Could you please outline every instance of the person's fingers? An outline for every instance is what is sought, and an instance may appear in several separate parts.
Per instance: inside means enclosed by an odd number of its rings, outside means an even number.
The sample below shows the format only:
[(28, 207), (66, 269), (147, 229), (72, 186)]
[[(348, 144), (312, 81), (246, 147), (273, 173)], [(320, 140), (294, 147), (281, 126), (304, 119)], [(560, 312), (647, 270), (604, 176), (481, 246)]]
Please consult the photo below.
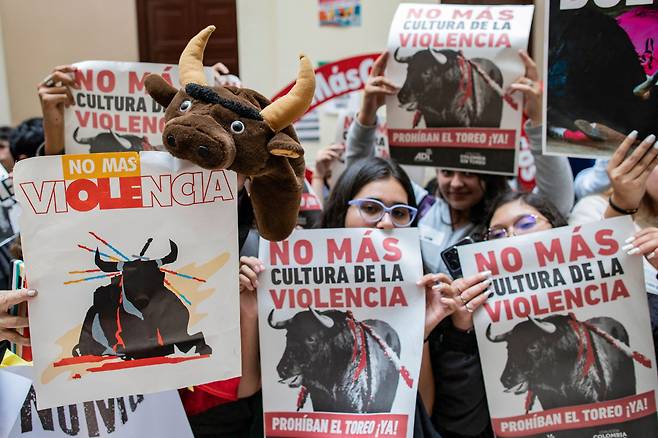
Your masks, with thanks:
[(14, 330), (6, 330), (0, 329), (0, 340), (7, 340), (14, 344), (21, 345), (25, 345), (30, 346), (30, 339), (27, 337), (21, 335)]
[(392, 89), (388, 87), (382, 86), (369, 86), (367, 90), (368, 94), (389, 95), (393, 96), (397, 94), (397, 89)]
[(229, 73), (229, 69), (221, 62), (218, 62), (212, 66), (212, 69), (222, 74), (227, 74)]
[(531, 94), (535, 92), (535, 90), (532, 86), (520, 83), (512, 83), (514, 84), (510, 84), (509, 89), (513, 91), (519, 91), (524, 93), (525, 94)]
[[(636, 235), (632, 242), (622, 247), (622, 250), (627, 251), (627, 255), (643, 255), (650, 259), (655, 257), (655, 252), (658, 247), (658, 230), (655, 228), (649, 228), (650, 232), (645, 232), (640, 235)], [(653, 256), (649, 257), (653, 252)]]
[(21, 290), (4, 291), (0, 291), (0, 310), (5, 310), (12, 306), (28, 300), (32, 298), (37, 295), (37, 291), (32, 289), (19, 289)]
[(539, 77), (537, 65), (534, 61), (525, 50), (519, 50), (519, 54), (525, 66), (526, 70), (526, 75), (530, 80), (537, 81)]
[(488, 298), (488, 294), (481, 294), (479, 295), (468, 302), (469, 308), (473, 311), (475, 310), (483, 304)]
[(370, 75), (373, 76), (379, 76), (383, 74), (386, 68), (388, 60), (389, 55), (388, 51), (384, 51), (378, 57), (373, 64), (372, 69)]
[(443, 305), (446, 310), (446, 312), (448, 315), (453, 313), (459, 310), (459, 306), (461, 305), (454, 300), (455, 299), (443, 297), (440, 300), (441, 304)]
[(240, 262), (249, 265), (255, 272), (259, 272), (264, 271), (265, 267), (263, 263), (260, 259), (256, 257), (247, 256), (243, 256), (240, 258)]
[(329, 150), (334, 151), (339, 153), (343, 153), (345, 150), (345, 145), (343, 144), (333, 144), (329, 146)]
[(429, 273), (431, 274), (426, 274), (421, 277), (417, 282), (416, 285), (425, 287), (432, 284), (437, 282), (437, 278), (438, 279), (440, 274), (435, 274)]
[[(629, 179), (635, 179), (642, 176), (650, 167), (655, 160), (658, 155), (658, 148), (651, 147), (634, 167), (629, 171), (627, 175)], [(648, 174), (645, 175), (648, 176)]]
[(453, 280), (453, 279), (446, 274), (444, 273), (439, 273), (437, 279), (438, 282), (446, 283), (448, 284), (452, 284)]
[(625, 241), (625, 243), (631, 243), (635, 241), (637, 239), (648, 234), (652, 234), (658, 232), (658, 228), (654, 227), (647, 227), (635, 233), (635, 234)]
[(645, 138), (640, 144), (618, 167), (619, 172), (622, 174), (626, 174), (630, 173), (633, 168), (641, 159), (653, 145), (656, 137), (652, 134)]
[(257, 273), (252, 270), (251, 267), (247, 266), (248, 265), (243, 265), (240, 269), (240, 275), (247, 277), (249, 281), (254, 288), (256, 288), (259, 286), (258, 277)]
[(79, 85), (76, 83), (75, 78), (72, 74), (61, 71), (53, 73), (51, 79), (56, 83), (61, 83), (62, 85), (69, 86), (76, 88), (79, 88)]
[(447, 283), (440, 282), (431, 288), (440, 292), (444, 297), (451, 298), (456, 297), (460, 292), (458, 288), (454, 286)]
[(255, 290), (249, 278), (242, 274), (240, 274), (239, 277), (239, 281), (240, 287), (251, 291)]
[(460, 293), (465, 291), (475, 285), (485, 280), (490, 278), (492, 273), (491, 271), (484, 271), (473, 275), (469, 277), (463, 278), (458, 279), (453, 282), (453, 286), (456, 286), (460, 291)]
[(615, 151), (611, 157), (609, 161), (608, 168), (609, 170), (617, 168), (622, 162), (626, 156), (631, 146), (633, 145), (637, 138), (638, 132), (634, 130), (626, 136), (626, 137)]
[(52, 73), (62, 72), (65, 73), (70, 73), (75, 72), (79, 69), (77, 67), (70, 65), (59, 65), (61, 66), (56, 66), (52, 71)]
[(42, 95), (41, 100), (44, 104), (53, 105), (63, 104), (66, 105), (68, 101), (68, 97), (64, 94), (60, 95)]
[(491, 283), (491, 279), (488, 278), (474, 285), (463, 291), (460, 295), (466, 303), (470, 301), (484, 292), (488, 289)]
[(65, 95), (68, 89), (68, 87), (62, 86), (57, 86), (55, 87), (44, 87), (40, 88), (43, 94), (61, 95)]
[(28, 318), (21, 316), (16, 316), (0, 313), (0, 327), (7, 329), (23, 328), (29, 326)]

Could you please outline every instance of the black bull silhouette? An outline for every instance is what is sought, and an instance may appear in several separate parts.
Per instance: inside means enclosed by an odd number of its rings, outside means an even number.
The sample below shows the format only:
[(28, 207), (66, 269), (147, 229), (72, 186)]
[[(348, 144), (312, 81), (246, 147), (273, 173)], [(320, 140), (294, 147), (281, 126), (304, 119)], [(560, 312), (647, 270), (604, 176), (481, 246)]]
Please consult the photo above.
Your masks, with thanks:
[(603, 10), (591, 4), (578, 10), (559, 10), (559, 0), (551, 0), (548, 67), (548, 104), (547, 121), (549, 125), (575, 130), (579, 128), (575, 122), (580, 119), (601, 124), (625, 134), (636, 128), (642, 136), (654, 133), (658, 127), (658, 93), (655, 89), (656, 75), (648, 79), (630, 38), (613, 17), (606, 15)]
[(531, 408), (535, 396), (544, 410), (616, 399), (636, 394), (636, 384), (633, 359), (594, 331), (600, 329), (621, 344), (629, 345), (629, 338), (626, 330), (621, 323), (610, 317), (597, 317), (581, 322), (567, 315), (553, 315), (543, 319), (528, 318), (506, 333), (495, 336), (491, 336), (491, 324), (487, 329), (486, 336), (492, 342), (507, 342), (508, 359), (500, 379), (507, 392), (518, 394), (528, 393), (527, 409)]
[(189, 311), (176, 295), (163, 285), (165, 273), (160, 270), (161, 266), (172, 263), (177, 259), (178, 251), (177, 245), (170, 240), (170, 253), (161, 259), (153, 260), (144, 260), (140, 259), (122, 262), (110, 262), (102, 260), (97, 248), (95, 256), (95, 264), (104, 272), (122, 274), (112, 278), (109, 285), (98, 287), (94, 293), (93, 304), (87, 312), (80, 335), (78, 344), (72, 350), (73, 356), (88, 355), (113, 355), (120, 356), (124, 359), (133, 359), (164, 356), (174, 353), (174, 346), (185, 353), (195, 346), (197, 354), (212, 354), (212, 348), (206, 344), (202, 331), (192, 335), (188, 334)]
[(314, 411), (360, 413), (390, 412), (398, 388), (399, 372), (381, 347), (371, 334), (358, 330), (365, 324), (399, 356), (401, 348), (399, 337), (395, 330), (387, 323), (379, 320), (368, 320), (356, 322), (345, 312), (330, 310), (322, 312), (309, 308), (284, 321), (273, 322), (273, 310), (269, 313), (268, 324), (275, 329), (286, 329), (287, 345), (276, 369), (282, 382), (290, 387), (301, 387), (304, 394), (308, 391)]
[(102, 132), (93, 137), (88, 137), (78, 138), (78, 134), (79, 128), (75, 128), (73, 135), (73, 139), (79, 144), (90, 146), (90, 153), (130, 152), (136, 152), (153, 149), (147, 138), (128, 134), (118, 134), (111, 130), (107, 132)]
[(437, 50), (430, 48), (415, 52), (412, 56), (399, 57), (396, 49), (394, 57), (397, 62), (407, 64), (407, 74), (405, 82), (398, 94), (399, 104), (410, 111), (418, 111), (423, 117), (428, 128), (444, 127), (500, 127), (502, 115), (503, 99), (481, 73), (487, 74), (489, 80), (502, 88), (503, 80), (501, 71), (492, 61), (482, 58), (467, 59), (459, 52), (452, 50)]

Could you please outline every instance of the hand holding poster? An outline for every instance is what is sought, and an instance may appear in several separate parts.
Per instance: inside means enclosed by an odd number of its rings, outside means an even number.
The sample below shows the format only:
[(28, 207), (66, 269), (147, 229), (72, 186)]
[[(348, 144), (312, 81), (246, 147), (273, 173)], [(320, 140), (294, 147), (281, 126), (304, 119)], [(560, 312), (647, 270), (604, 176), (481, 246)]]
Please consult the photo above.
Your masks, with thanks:
[(233, 172), (218, 170), (209, 171), (161, 152), (73, 155), (42, 157), (19, 162), (15, 169), (17, 199), (23, 207), (21, 222), (22, 244), (30, 287), (39, 291), (39, 296), (30, 303), (29, 310), (35, 377), (39, 408), (44, 408), (135, 393), (149, 393), (240, 376), (240, 348), (237, 245), (236, 176)]
[(495, 434), (500, 437), (561, 436), (595, 437), (600, 436), (658, 437), (658, 419), (656, 415), (656, 392), (658, 388), (655, 354), (651, 333), (641, 257), (627, 255), (622, 248), (626, 239), (635, 233), (632, 221), (625, 216), (590, 224), (587, 228), (568, 227), (460, 247), (459, 254), (465, 276), (487, 270), (492, 271), (493, 279), (489, 299), (475, 315), (475, 326), (489, 407)]
[(524, 67), (517, 50), (526, 48), (533, 14), (533, 6), (494, 6), (401, 4), (398, 8), (390, 29), (388, 47), (390, 55), (386, 75), (401, 88), (398, 94), (387, 98), (387, 111), (389, 142), (392, 157), (401, 163), (427, 165), (472, 171), (514, 175), (516, 167), (515, 151), (518, 143), (523, 105), (520, 93), (508, 94), (508, 86), (524, 73)]
[[(65, 145), (67, 154), (122, 152), (135, 152), (153, 150), (164, 150), (162, 143), (162, 134), (164, 126), (164, 108), (152, 99), (146, 92), (144, 86), (145, 77), (150, 73), (157, 73), (175, 87), (178, 83), (178, 66), (166, 64), (118, 62), (110, 61), (85, 61), (74, 64), (77, 69), (74, 77), (81, 88), (71, 90), (76, 105), (65, 107)], [(208, 83), (213, 84), (213, 69), (204, 68)]]
[(424, 327), (424, 291), (415, 283), (422, 275), (417, 229), (396, 229), (393, 233), (370, 229), (325, 229), (296, 231), (284, 242), (261, 241), (259, 254), (266, 267), (259, 280), (259, 323), (265, 431), (267, 437), (411, 437), (412, 433)]
[(545, 27), (548, 33), (544, 52), (547, 92), (544, 102), (546, 118), (544, 151), (550, 154), (597, 158), (610, 156), (627, 134), (634, 130), (639, 131), (638, 141), (658, 131), (658, 91), (656, 87), (658, 79), (658, 60), (655, 50), (658, 39), (658, 6), (655, 1), (550, 0), (545, 10)]

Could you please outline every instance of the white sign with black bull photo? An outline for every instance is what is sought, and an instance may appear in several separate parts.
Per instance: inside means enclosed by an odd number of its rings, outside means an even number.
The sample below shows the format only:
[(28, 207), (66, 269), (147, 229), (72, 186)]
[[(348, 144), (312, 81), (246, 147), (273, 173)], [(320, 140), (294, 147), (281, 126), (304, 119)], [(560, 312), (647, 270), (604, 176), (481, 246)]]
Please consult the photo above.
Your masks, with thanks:
[(402, 164), (426, 165), (459, 170), (514, 175), (516, 170), (516, 152), (519, 141), (524, 98), (518, 93), (509, 93), (509, 86), (524, 74), (524, 65), (518, 51), (527, 47), (534, 9), (533, 5), (519, 6), (484, 6), (462, 5), (406, 4), (399, 5), (391, 26), (388, 41), (389, 58), (385, 75), (400, 88), (397, 95), (387, 97), (386, 103), (390, 152), (392, 157)]
[[(165, 123), (164, 116), (165, 109), (151, 98), (146, 92), (144, 81), (148, 73), (159, 74), (168, 82), (177, 88), (179, 83), (178, 66), (166, 64), (106, 61), (85, 61), (72, 64), (76, 69), (74, 75), (75, 81), (79, 88), (71, 88), (74, 104), (65, 108), (65, 150), (67, 154), (101, 153), (114, 152), (135, 152), (153, 150), (164, 150), (162, 135)], [(207, 66), (204, 70), (209, 83), (213, 83), (213, 70)]]
[(634, 234), (634, 227), (629, 215), (575, 227), (564, 227), (459, 247), (458, 251), (465, 276), (489, 270), (492, 274), (489, 298), (475, 314), (474, 320), (488, 404), (494, 431), (498, 437), (658, 437), (658, 419), (656, 415), (657, 373), (641, 256), (627, 254), (623, 248), (628, 237)]
[(378, 437), (410, 438), (413, 433), (414, 415), (423, 339), (425, 302), (423, 289), (415, 284), (423, 274), (417, 229), (378, 230), (374, 229), (351, 228), (296, 231), (284, 242), (261, 241), (259, 255), (266, 268), (259, 278), (258, 300), (265, 435), (269, 437)]

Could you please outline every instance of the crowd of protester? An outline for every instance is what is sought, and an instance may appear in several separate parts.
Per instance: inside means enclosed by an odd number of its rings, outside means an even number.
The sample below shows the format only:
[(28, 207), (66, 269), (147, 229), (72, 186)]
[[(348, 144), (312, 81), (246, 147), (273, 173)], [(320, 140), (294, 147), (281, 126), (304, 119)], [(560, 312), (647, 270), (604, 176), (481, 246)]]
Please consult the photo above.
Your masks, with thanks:
[[(568, 158), (541, 155), (542, 85), (535, 63), (525, 52), (521, 54), (527, 72), (511, 86), (511, 91), (525, 95), (526, 131), (536, 167), (536, 188), (531, 192), (516, 191), (515, 180), (502, 176), (438, 169), (427, 189), (411, 180), (396, 162), (374, 157), (377, 110), (384, 105), (385, 97), (399, 91), (385, 75), (387, 53), (376, 61), (366, 85), (360, 109), (349, 129), (346, 145), (331, 145), (318, 152), (309, 182), (324, 207), (319, 223), (304, 226), (325, 228), (364, 227), (391, 229), (398, 227), (418, 227), (425, 275), (417, 280), (426, 292), (425, 336), (414, 435), (418, 437), (493, 437), (473, 323), (473, 312), (486, 301), (491, 272), (483, 272), (467, 278), (452, 279), (439, 254), (468, 236), (475, 240), (504, 238), (574, 224), (582, 224), (624, 214), (632, 215), (637, 231), (626, 243), (627, 254), (644, 259), (646, 287), (649, 302), (654, 342), (658, 339), (658, 287), (658, 146), (653, 135), (642, 139), (630, 132), (609, 160), (599, 160), (573, 178)], [(231, 437), (262, 436), (262, 416), (256, 292), (264, 265), (257, 257), (258, 236), (244, 178), (239, 178), (238, 220), (241, 253), (240, 286), (242, 353), (242, 378), (179, 390), (196, 437)], [(0, 161), (9, 172), (15, 161), (41, 154), (63, 154), (64, 139), (63, 108), (73, 104), (70, 88), (76, 88), (73, 66), (60, 66), (38, 88), (44, 119), (30, 119), (14, 129), (0, 128)], [(28, 325), (28, 318), (7, 316), (5, 309), (22, 301), (38, 299), (37, 291), (22, 290), (0, 294), (0, 339), (27, 345), (30, 341), (15, 330)], [(345, 160), (346, 168), (331, 188), (329, 182), (336, 162)]]

